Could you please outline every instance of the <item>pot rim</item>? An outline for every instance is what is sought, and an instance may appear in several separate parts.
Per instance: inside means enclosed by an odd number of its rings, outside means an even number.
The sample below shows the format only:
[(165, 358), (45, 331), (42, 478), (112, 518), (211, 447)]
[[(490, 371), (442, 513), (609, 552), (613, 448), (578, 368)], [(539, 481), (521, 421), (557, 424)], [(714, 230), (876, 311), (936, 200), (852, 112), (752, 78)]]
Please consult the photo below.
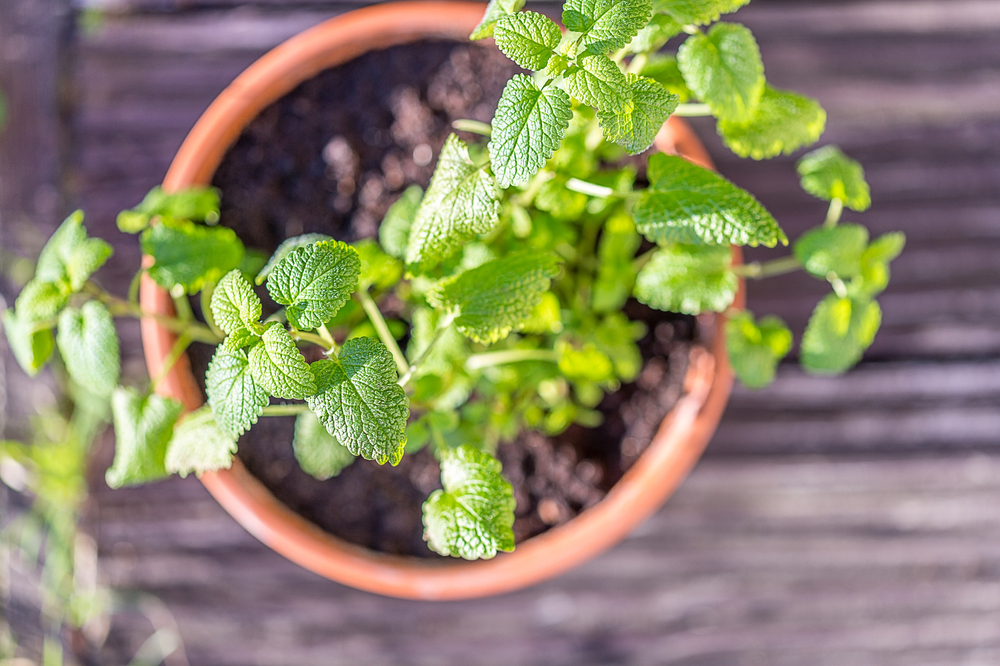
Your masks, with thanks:
[[(560, 574), (617, 544), (664, 503), (697, 462), (718, 424), (732, 388), (733, 376), (726, 357), (723, 331), (725, 317), (714, 316), (711, 354), (699, 346), (692, 351), (684, 395), (663, 421), (652, 442), (603, 500), (566, 523), (519, 544), (513, 553), (501, 553), (495, 559), (470, 562), (394, 556), (371, 551), (328, 534), (278, 501), (236, 458), (231, 469), (201, 475), (201, 481), (218, 502), (250, 533), (285, 557), (322, 576), (367, 591), (400, 598), (447, 600), (481, 597), (515, 590)], [(208, 183), (229, 148), (249, 122), (267, 106), (323, 70), (348, 61), (368, 51), (433, 38), (464, 41), (483, 15), (485, 5), (471, 2), (391, 2), (348, 12), (307, 30), (281, 44), (255, 62), (216, 98), (188, 135), (163, 181), (167, 192)], [(657, 147), (713, 169), (709, 155), (685, 122), (672, 117), (657, 136)], [(158, 386), (157, 393), (179, 400), (188, 411), (201, 407), (204, 401), (185, 354)], [(150, 317), (141, 321), (144, 351), (150, 376), (157, 376), (176, 337)], [(171, 296), (144, 273), (139, 296), (144, 309), (155, 314), (173, 314)], [(743, 308), (744, 292), (742, 280), (734, 307)]]

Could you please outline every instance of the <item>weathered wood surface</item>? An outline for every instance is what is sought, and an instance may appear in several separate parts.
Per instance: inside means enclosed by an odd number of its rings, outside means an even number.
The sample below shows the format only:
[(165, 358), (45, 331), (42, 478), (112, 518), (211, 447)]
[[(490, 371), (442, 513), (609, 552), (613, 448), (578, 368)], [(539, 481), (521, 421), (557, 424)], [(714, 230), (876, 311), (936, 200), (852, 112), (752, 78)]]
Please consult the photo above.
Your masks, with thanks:
[[(148, 490), (101, 493), (100, 537), (111, 582), (160, 595), (177, 618), (191, 664), (231, 665), (508, 664), (549, 666), (593, 664), (834, 665), (994, 665), (1000, 659), (1000, 459), (976, 453), (901, 459), (841, 457), (717, 458), (705, 459), (667, 506), (627, 541), (578, 570), (533, 588), (492, 599), (444, 603), (390, 600), (346, 588), (309, 574), (264, 548), (230, 520), (195, 482), (175, 480)], [(140, 625), (131, 647), (149, 631)]]
[[(884, 328), (864, 364), (845, 378), (811, 379), (789, 364), (773, 387), (757, 394), (738, 389), (710, 451), (675, 498), (634, 537), (583, 568), (536, 588), (490, 600), (435, 605), (383, 599), (324, 581), (277, 557), (237, 526), (192, 478), (137, 490), (97, 493), (95, 515), (105, 572), (113, 584), (159, 594), (177, 618), (191, 664), (467, 663), (472, 664), (1000, 664), (1000, 414), (1000, 295), (1000, 5), (990, 0), (939, 2), (756, 2), (736, 16), (757, 34), (772, 83), (817, 96), (831, 114), (825, 141), (836, 142), (865, 163), (875, 205), (856, 219), (878, 233), (901, 228), (910, 237), (906, 253), (893, 265), (893, 284), (883, 298)], [(91, 4), (116, 8), (96, 31), (79, 37), (72, 51), (76, 83), (72, 193), (96, 232), (114, 234), (113, 216), (159, 181), (184, 135), (214, 96), (253, 59), (288, 36), (352, 6), (320, 0), (255, 0), (91, 0)], [(695, 123), (723, 172), (760, 196), (793, 237), (822, 217), (825, 206), (798, 191), (791, 158), (762, 163), (739, 160), (720, 147), (710, 123)], [(751, 308), (781, 314), (800, 331), (823, 285), (781, 279), (750, 286)], [(124, 618), (111, 638), (107, 663), (118, 663), (149, 634), (149, 625)], [(105, 280), (123, 279), (137, 258), (137, 248), (124, 241)]]

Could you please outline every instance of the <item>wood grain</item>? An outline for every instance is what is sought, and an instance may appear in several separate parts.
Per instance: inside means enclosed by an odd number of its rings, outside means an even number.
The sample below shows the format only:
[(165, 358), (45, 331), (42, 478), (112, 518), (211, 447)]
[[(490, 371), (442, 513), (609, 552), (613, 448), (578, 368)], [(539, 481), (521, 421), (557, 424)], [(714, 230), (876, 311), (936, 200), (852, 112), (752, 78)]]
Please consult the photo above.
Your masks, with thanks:
[[(177, 618), (191, 664), (524, 664), (873, 665), (1000, 664), (1000, 422), (996, 407), (1000, 393), (1000, 169), (1000, 7), (993, 0), (808, 2), (757, 0), (735, 17), (757, 33), (771, 82), (816, 96), (831, 114), (824, 142), (836, 142), (865, 165), (875, 203), (869, 212), (846, 215), (879, 233), (898, 229), (908, 233), (908, 249), (893, 266), (893, 284), (881, 300), (885, 315), (882, 333), (860, 367), (843, 378), (810, 378), (788, 362), (771, 389), (737, 392), (708, 454), (676, 496), (632, 538), (588, 565), (549, 583), (504, 597), (462, 603), (428, 604), (378, 598), (319, 579), (268, 551), (234, 523), (194, 480), (173, 480), (143, 489), (96, 493), (94, 516), (106, 579), (121, 588), (158, 594)], [(71, 197), (88, 210), (95, 232), (114, 235), (113, 216), (159, 182), (184, 135), (215, 95), (253, 59), (292, 34), (355, 5), (325, 0), (87, 0), (88, 5), (112, 8), (96, 31), (79, 35), (71, 48), (75, 76)], [(695, 124), (724, 175), (757, 194), (794, 238), (823, 218), (826, 206), (798, 190), (791, 157), (760, 163), (738, 159), (721, 146), (710, 121)], [(825, 285), (798, 277), (751, 284), (750, 308), (781, 314), (800, 332)], [(124, 663), (151, 631), (143, 617), (119, 613), (101, 663)], [(127, 277), (139, 255), (127, 238), (103, 279), (114, 285)]]

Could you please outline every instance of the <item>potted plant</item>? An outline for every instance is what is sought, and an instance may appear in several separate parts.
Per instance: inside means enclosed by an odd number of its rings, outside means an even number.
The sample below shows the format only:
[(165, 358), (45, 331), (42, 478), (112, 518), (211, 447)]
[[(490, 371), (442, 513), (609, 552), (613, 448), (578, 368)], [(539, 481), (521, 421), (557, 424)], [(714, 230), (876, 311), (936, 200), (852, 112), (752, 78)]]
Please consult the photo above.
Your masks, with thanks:
[[(124, 299), (110, 294), (89, 278), (111, 253), (110, 245), (88, 236), (77, 213), (56, 232), (39, 259), (37, 275), (3, 318), (8, 338), (24, 369), (37, 373), (57, 346), (73, 379), (112, 396), (118, 448), (107, 481), (113, 486), (150, 482), (172, 473), (195, 474), (250, 532), (303, 566), (356, 587), (390, 595), (435, 599), (470, 597), (506, 591), (550, 577), (613, 544), (660, 505), (690, 470), (718, 422), (731, 385), (726, 353), (737, 376), (751, 388), (768, 384), (793, 339), (781, 320), (742, 311), (741, 281), (801, 269), (831, 284), (802, 337), (801, 361), (810, 372), (842, 372), (858, 361), (880, 325), (876, 296), (888, 283), (888, 263), (903, 249), (901, 233), (872, 240), (861, 225), (839, 223), (843, 207), (864, 211), (870, 200), (860, 165), (828, 145), (797, 163), (805, 190), (831, 203), (824, 223), (795, 241), (791, 256), (741, 266), (738, 246), (788, 244), (782, 228), (753, 196), (711, 171), (707, 156), (678, 115), (713, 115), (725, 143), (740, 155), (761, 159), (792, 152), (819, 139), (826, 115), (814, 100), (767, 86), (756, 43), (746, 27), (718, 19), (743, 1), (567, 0), (559, 25), (513, 0), (493, 0), (487, 8), (467, 3), (398, 3), (357, 10), (305, 32), (259, 60), (220, 96), (192, 131), (163, 182), (140, 205), (118, 217), (121, 230), (139, 234), (146, 259)], [(421, 39), (459, 40), (470, 34), (474, 40), (492, 37), (503, 54), (525, 70), (506, 81), (490, 123), (461, 119), (444, 142), (427, 189), (407, 189), (389, 211), (374, 238), (347, 243), (312, 234), (290, 237), (261, 265), (219, 218), (218, 192), (207, 186), (229, 147), (264, 108), (321, 72), (376, 50)], [(656, 332), (630, 316), (639, 301), (646, 312), (716, 313), (714, 351), (692, 350), (683, 395), (648, 440), (644, 451), (607, 495), (572, 519), (514, 546), (515, 492), (497, 457), (498, 445), (534, 431), (555, 437), (567, 428), (594, 428), (604, 416), (597, 410), (646, 369), (638, 343)], [(441, 473), (421, 509), (424, 540), (438, 554), (477, 561), (468, 563), (383, 555), (334, 538), (282, 504), (234, 458), (238, 439), (264, 417), (295, 416), (294, 453), (302, 469), (319, 478), (334, 476), (360, 458), (385, 466), (422, 455)], [(117, 344), (112, 316), (140, 316), (152, 390), (118, 388)], [(194, 342), (215, 345), (202, 392), (185, 351)], [(670, 37), (686, 33), (675, 58), (658, 53)], [(641, 160), (642, 174), (628, 156), (642, 154), (655, 143), (662, 151)], [(709, 318), (702, 338), (713, 338)]]

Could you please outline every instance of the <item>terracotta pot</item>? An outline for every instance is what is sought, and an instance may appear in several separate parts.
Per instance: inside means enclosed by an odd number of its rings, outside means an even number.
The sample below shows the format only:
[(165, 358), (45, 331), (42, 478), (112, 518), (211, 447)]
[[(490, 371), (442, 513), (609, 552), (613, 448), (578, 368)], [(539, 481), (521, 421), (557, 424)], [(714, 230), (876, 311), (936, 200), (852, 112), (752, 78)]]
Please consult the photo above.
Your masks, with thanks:
[[(613, 546), (658, 509), (693, 467), (717, 426), (731, 390), (732, 377), (721, 336), (722, 317), (715, 317), (707, 332), (713, 347), (711, 354), (700, 348), (692, 353), (685, 394), (660, 427), (655, 439), (604, 500), (569, 522), (518, 545), (515, 551), (486, 561), (427, 560), (384, 555), (347, 543), (325, 532), (284, 506), (236, 460), (230, 470), (202, 475), (201, 481), (222, 506), (254, 536), (291, 560), (323, 576), (363, 590), (405, 598), (445, 600), (485, 596), (509, 591), (551, 578)], [(344, 63), (368, 51), (428, 38), (464, 41), (483, 15), (484, 4), (459, 2), (408, 2), (383, 4), (347, 13), (306, 31), (271, 51), (246, 70), (220, 95), (193, 128), (174, 160), (163, 184), (168, 191), (208, 183), (226, 152), (247, 124), (267, 106), (324, 69)], [(707, 153), (683, 120), (671, 119), (659, 134), (656, 145), (665, 152), (678, 153), (699, 164), (712, 167)], [(159, 386), (160, 393), (180, 400), (189, 411), (203, 405), (202, 396), (185, 357)], [(151, 320), (144, 320), (141, 329), (150, 376), (158, 376), (175, 336)], [(160, 315), (173, 313), (170, 296), (144, 275), (140, 298), (144, 308)]]

